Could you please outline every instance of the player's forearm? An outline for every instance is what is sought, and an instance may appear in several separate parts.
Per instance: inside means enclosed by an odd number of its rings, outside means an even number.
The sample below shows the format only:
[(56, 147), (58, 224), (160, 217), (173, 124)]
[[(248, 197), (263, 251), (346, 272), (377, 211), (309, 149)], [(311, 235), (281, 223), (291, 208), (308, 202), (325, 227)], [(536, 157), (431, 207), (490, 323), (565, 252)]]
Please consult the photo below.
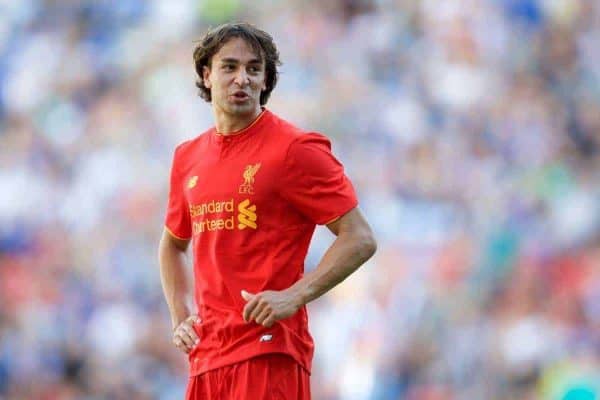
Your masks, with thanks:
[(290, 288), (302, 305), (306, 304), (322, 295), (344, 280), (355, 271), (373, 255), (376, 249), (376, 243), (370, 231), (365, 232), (339, 235), (325, 254), (317, 267), (312, 271), (307, 274)]
[(191, 314), (190, 307), (191, 294), (190, 289), (190, 284), (186, 267), (185, 252), (172, 245), (162, 240), (159, 249), (160, 277), (164, 295), (170, 312), (173, 328), (177, 326)]

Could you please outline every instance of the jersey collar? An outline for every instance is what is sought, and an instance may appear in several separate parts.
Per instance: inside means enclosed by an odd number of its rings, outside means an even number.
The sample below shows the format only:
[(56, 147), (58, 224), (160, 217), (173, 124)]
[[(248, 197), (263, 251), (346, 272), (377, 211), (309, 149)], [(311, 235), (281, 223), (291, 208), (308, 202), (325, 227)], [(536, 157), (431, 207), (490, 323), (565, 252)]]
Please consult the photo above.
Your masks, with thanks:
[(226, 135), (221, 134), (216, 131), (216, 127), (212, 128), (211, 135), (217, 144), (232, 142), (241, 140), (252, 135), (260, 129), (266, 119), (266, 115), (270, 113), (266, 108), (263, 108), (261, 112), (250, 125), (240, 130), (231, 133)]

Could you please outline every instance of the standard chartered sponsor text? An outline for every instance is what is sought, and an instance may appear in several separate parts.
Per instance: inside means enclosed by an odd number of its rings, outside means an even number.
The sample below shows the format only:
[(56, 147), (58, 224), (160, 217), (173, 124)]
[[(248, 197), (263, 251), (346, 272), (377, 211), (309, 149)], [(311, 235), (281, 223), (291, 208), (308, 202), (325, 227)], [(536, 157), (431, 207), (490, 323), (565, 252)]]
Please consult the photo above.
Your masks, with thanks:
[(232, 215), (230, 218), (222, 219), (224, 218), (216, 219), (209, 219), (202, 221), (193, 221), (193, 234), (196, 235), (206, 231), (213, 231), (226, 229), (227, 230), (233, 230), (235, 226), (234, 222), (234, 218)]
[[(226, 215), (234, 212), (234, 199), (220, 201), (214, 200), (199, 204), (189, 204), (190, 215), (192, 219), (197, 218), (192, 223), (193, 234), (197, 235), (207, 231), (230, 230), (234, 230), (236, 227), (234, 215)], [(238, 229), (243, 229), (247, 228), (256, 229), (256, 206), (251, 204), (247, 198), (238, 205)], [(211, 219), (210, 214), (220, 214)]]
[(233, 198), (225, 201), (217, 201), (213, 200), (209, 202), (195, 205), (193, 204), (189, 204), (191, 218), (193, 218), (211, 213), (216, 213), (225, 211), (228, 212), (234, 212), (234, 202)]

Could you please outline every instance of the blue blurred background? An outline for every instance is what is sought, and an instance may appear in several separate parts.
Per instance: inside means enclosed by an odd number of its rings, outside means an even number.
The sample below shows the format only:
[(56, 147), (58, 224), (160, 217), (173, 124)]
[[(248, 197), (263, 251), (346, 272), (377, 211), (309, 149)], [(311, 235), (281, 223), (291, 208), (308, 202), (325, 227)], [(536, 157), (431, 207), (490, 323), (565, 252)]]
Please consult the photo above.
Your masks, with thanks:
[[(267, 107), (302, 127), (328, 134), (358, 191), (362, 208), (376, 231), (380, 246), (375, 258), (334, 291), (310, 305), (310, 324), (317, 346), (312, 383), (315, 400), (450, 400), (459, 399), (600, 400), (600, 3), (595, 0), (352, 0), (319, 1), (155, 0), (86, 1), (0, 0), (0, 399), (182, 399), (186, 383), (186, 358), (170, 345), (170, 322), (159, 280), (156, 250), (163, 224), (172, 151), (179, 142), (194, 137), (212, 124), (211, 107), (197, 96), (192, 59), (194, 44), (209, 27), (225, 21), (246, 20), (272, 33), (282, 54), (281, 79)], [(324, 228), (318, 229), (306, 266), (312, 269), (334, 237)]]

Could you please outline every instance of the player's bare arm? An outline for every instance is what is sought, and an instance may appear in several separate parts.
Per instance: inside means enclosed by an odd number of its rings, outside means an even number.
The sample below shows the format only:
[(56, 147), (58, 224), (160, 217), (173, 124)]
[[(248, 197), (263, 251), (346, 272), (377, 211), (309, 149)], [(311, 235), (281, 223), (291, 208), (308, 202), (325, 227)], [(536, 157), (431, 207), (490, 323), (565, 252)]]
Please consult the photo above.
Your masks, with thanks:
[(195, 345), (199, 343), (199, 339), (192, 326), (199, 321), (199, 317), (191, 312), (189, 304), (191, 297), (191, 286), (186, 264), (186, 253), (189, 241), (180, 239), (173, 236), (165, 228), (159, 246), (159, 258), (161, 282), (166, 301), (170, 312), (173, 329), (173, 341), (174, 345), (184, 352), (189, 353)]
[(242, 296), (247, 302), (243, 311), (244, 321), (254, 321), (267, 327), (272, 326), (274, 322), (289, 317), (297, 312), (299, 308), (322, 295), (333, 288), (356, 270), (376, 252), (376, 243), (371, 228), (357, 207), (327, 226), (337, 237), (325, 254), (317, 267), (289, 288), (281, 291), (265, 291), (255, 294), (242, 291)]

